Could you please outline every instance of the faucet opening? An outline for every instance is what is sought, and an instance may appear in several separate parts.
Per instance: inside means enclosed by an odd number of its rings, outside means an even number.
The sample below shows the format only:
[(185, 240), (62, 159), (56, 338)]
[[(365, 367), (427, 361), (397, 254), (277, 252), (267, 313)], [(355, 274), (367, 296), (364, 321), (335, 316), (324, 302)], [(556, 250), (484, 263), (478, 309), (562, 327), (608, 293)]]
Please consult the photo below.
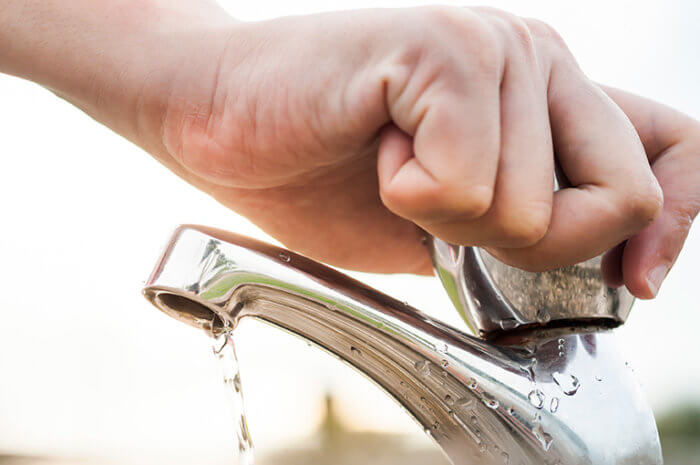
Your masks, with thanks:
[(206, 305), (191, 297), (185, 296), (168, 291), (144, 291), (146, 296), (155, 306), (168, 315), (191, 326), (215, 334), (223, 331), (224, 324), (214, 311)]

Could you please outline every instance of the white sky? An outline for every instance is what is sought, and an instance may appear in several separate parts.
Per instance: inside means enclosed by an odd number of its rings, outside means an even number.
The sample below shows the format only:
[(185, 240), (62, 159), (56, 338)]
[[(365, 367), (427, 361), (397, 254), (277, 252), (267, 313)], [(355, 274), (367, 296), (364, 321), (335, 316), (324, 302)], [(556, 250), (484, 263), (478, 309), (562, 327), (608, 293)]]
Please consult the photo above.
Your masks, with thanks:
[[(2, 224), (0, 245), (0, 450), (81, 455), (128, 456), (131, 464), (155, 455), (218, 461), (233, 455), (232, 421), (227, 415), (218, 372), (205, 337), (159, 313), (140, 296), (140, 288), (172, 229), (179, 223), (202, 223), (265, 239), (255, 227), (176, 178), (138, 149), (41, 88), (13, 78), (0, 75), (0, 201)], [(698, 54), (700, 9), (694, 1), (519, 1), (484, 2), (547, 21), (559, 29), (584, 68), (594, 79), (653, 97), (700, 118), (700, 63)], [(239, 349), (254, 438), (261, 450), (292, 443), (312, 430), (319, 414), (319, 396), (330, 387), (341, 397), (341, 407), (355, 427), (417, 433), (417, 428), (371, 384), (334, 360), (290, 336), (255, 323), (247, 323), (239, 333)], [(695, 345), (700, 318), (697, 296), (700, 234), (695, 227), (684, 252), (655, 302), (638, 302), (627, 325), (619, 331), (621, 341), (654, 407), (659, 410), (687, 398), (700, 402), (700, 372)], [(406, 276), (355, 275), (357, 277), (432, 314), (458, 324), (457, 317), (436, 280)], [(281, 15), (370, 6), (402, 6), (420, 2), (299, 0), (294, 2), (259, 0), (255, 2), (226, 2), (231, 12), (239, 18), (253, 20)]]

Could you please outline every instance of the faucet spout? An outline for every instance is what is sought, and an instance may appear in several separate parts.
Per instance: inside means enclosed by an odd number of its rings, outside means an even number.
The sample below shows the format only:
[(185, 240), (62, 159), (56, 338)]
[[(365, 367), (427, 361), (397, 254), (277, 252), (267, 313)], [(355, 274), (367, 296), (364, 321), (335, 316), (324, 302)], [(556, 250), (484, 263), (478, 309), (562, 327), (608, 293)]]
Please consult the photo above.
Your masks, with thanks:
[(242, 318), (256, 318), (308, 340), (365, 374), (397, 402), (431, 436), (454, 465), (482, 463), (519, 464), (623, 464), (654, 465), (662, 463), (657, 433), (653, 418), (629, 369), (621, 359), (611, 331), (601, 327), (538, 329), (508, 332), (495, 341), (486, 342), (457, 330), (336, 271), (292, 252), (230, 233), (202, 227), (184, 226), (176, 231), (142, 292), (152, 303), (168, 315), (207, 332), (223, 330), (224, 326), (235, 327)]

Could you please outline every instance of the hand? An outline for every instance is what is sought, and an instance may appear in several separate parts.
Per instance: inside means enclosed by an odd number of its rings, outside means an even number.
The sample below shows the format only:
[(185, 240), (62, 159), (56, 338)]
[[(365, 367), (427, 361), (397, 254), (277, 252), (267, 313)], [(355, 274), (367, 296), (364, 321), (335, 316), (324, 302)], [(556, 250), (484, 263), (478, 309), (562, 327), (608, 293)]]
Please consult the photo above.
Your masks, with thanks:
[(651, 298), (655, 297), (664, 279), (680, 253), (693, 221), (700, 210), (700, 123), (670, 108), (616, 89), (606, 88), (607, 92), (629, 117), (640, 135), (650, 164), (664, 192), (664, 205), (661, 214), (651, 225), (607, 253), (603, 261), (603, 275), (610, 284), (618, 286), (624, 284), (632, 293), (641, 298)]
[[(174, 172), (249, 219), (293, 249), (336, 266), (377, 272), (430, 272), (430, 263), (416, 225), (449, 242), (486, 247), (505, 262), (536, 271), (588, 259), (634, 236), (651, 223), (662, 208), (661, 194), (636, 131), (620, 108), (584, 76), (558, 35), (544, 24), (488, 9), (431, 8), (346, 12), (244, 24), (231, 21), (212, 6), (179, 2), (123, 14), (118, 36), (107, 27), (98, 28), (76, 58), (67, 54), (60, 63), (78, 64), (60, 72), (52, 67), (36, 77), (19, 67), (15, 72), (43, 83), (149, 151)], [(552, 194), (554, 152), (573, 187)]]

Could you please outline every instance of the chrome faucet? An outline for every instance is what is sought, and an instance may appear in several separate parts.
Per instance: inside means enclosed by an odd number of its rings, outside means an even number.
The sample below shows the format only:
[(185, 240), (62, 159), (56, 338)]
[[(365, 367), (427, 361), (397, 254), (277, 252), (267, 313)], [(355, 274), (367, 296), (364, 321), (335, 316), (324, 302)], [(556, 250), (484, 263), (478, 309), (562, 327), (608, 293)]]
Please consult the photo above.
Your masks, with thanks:
[(452, 246), (436, 239), (428, 239), (436, 270), (454, 304), (476, 337), (455, 329), (334, 270), (295, 253), (231, 233), (198, 226), (181, 226), (174, 234), (145, 287), (144, 295), (164, 313), (211, 334), (236, 325), (242, 318), (253, 317), (290, 332), (326, 350), (365, 374), (401, 405), (430, 435), (454, 465), (481, 464), (543, 465), (655, 465), (663, 463), (654, 417), (615, 341), (614, 328), (626, 321), (633, 299), (624, 289), (612, 289), (603, 284), (597, 260), (546, 273), (528, 273), (506, 266), (478, 248)]

